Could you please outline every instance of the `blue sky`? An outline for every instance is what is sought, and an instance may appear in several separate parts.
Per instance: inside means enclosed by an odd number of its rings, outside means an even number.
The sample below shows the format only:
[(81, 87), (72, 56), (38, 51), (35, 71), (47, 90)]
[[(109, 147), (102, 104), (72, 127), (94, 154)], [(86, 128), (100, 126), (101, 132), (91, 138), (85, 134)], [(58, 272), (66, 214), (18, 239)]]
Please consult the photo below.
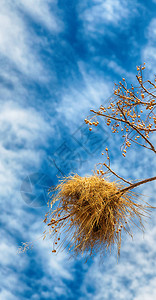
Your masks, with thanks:
[[(120, 150), (120, 138), (112, 136), (101, 118), (100, 126), (89, 132), (84, 120), (90, 113), (90, 109), (98, 109), (101, 104), (105, 105), (113, 92), (114, 83), (125, 77), (129, 83), (135, 82), (136, 66), (146, 61), (146, 75), (151, 79), (155, 72), (156, 64), (156, 1), (102, 0), (76, 1), (58, 0), (32, 0), (18, 1), (1, 0), (0, 19), (0, 99), (1, 103), (0, 118), (0, 172), (1, 206), (0, 261), (1, 267), (0, 282), (0, 299), (5, 300), (29, 299), (36, 300), (70, 299), (119, 300), (156, 300), (156, 224), (155, 211), (152, 212), (151, 219), (147, 221), (145, 234), (134, 228), (134, 240), (125, 235), (122, 242), (121, 257), (117, 265), (115, 249), (111, 256), (106, 255), (103, 266), (100, 262), (99, 253), (85, 264), (83, 257), (69, 259), (69, 255), (66, 249), (56, 255), (52, 253), (52, 240), (37, 240), (32, 250), (20, 255), (16, 253), (21, 243), (37, 239), (45, 229), (42, 221), (47, 210), (47, 185), (57, 185), (59, 175), (73, 171), (82, 176), (92, 174), (95, 164), (102, 161), (101, 151), (108, 145), (111, 150), (111, 167), (122, 176), (131, 179), (139, 179), (154, 175), (154, 158), (148, 151), (135, 147), (130, 150), (126, 158), (122, 157)], [(152, 182), (136, 190), (148, 196), (144, 199), (154, 206), (155, 200), (156, 185)]]

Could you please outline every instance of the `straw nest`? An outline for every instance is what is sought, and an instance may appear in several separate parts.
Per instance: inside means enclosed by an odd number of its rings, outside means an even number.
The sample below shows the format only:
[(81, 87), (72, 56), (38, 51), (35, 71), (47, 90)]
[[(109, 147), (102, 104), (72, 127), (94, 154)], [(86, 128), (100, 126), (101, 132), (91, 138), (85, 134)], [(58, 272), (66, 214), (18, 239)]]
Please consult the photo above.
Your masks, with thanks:
[[(82, 177), (76, 174), (62, 179), (57, 186), (51, 196), (51, 208), (46, 215), (44, 222), (48, 223), (50, 234), (55, 234), (54, 248), (61, 242), (60, 239), (61, 228), (66, 228), (67, 235), (62, 242), (61, 247), (68, 240), (70, 245), (70, 249), (74, 250), (74, 255), (82, 254), (89, 251), (89, 256), (99, 252), (100, 250), (104, 255), (104, 251), (110, 249), (115, 244), (117, 244), (118, 254), (120, 256), (121, 238), (121, 232), (124, 230), (132, 236), (130, 224), (134, 223), (135, 218), (143, 230), (142, 218), (144, 212), (147, 213), (145, 205), (138, 204), (134, 201), (136, 195), (131, 192), (122, 192), (123, 185), (118, 182), (110, 182), (101, 176), (94, 175), (92, 176)], [(59, 203), (57, 209), (53, 210), (52, 207), (57, 200)], [(55, 249), (51, 252), (56, 252)]]

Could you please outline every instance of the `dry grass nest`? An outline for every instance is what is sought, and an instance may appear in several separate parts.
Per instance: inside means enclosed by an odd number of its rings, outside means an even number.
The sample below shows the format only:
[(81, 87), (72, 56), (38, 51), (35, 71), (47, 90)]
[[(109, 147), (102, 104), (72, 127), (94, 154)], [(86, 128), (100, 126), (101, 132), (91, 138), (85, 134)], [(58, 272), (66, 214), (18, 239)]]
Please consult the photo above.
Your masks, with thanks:
[[(117, 244), (118, 254), (120, 256), (121, 240), (121, 232), (124, 230), (132, 236), (131, 227), (130, 225), (134, 224), (138, 226), (134, 219), (138, 222), (139, 228), (143, 229), (142, 217), (147, 215), (147, 209), (151, 205), (142, 205), (135, 202), (136, 194), (129, 191), (124, 193), (122, 191), (123, 185), (119, 182), (109, 182), (107, 179), (97, 175), (82, 177), (76, 174), (63, 178), (56, 187), (50, 198), (51, 199), (49, 212), (46, 214), (44, 222), (49, 226), (49, 233), (55, 236), (54, 243), (54, 248), (57, 248), (61, 247), (68, 239), (70, 246), (69, 250), (73, 250), (75, 255), (82, 254), (89, 251), (89, 257), (96, 253), (97, 254), (100, 250), (104, 255), (104, 251), (110, 249), (115, 244)], [(60, 241), (61, 228), (64, 228), (67, 235)], [(53, 211), (52, 206), (57, 201), (59, 201), (57, 208)], [(51, 252), (56, 252), (56, 249), (55, 249)], [(48, 193), (52, 193), (51, 189)]]

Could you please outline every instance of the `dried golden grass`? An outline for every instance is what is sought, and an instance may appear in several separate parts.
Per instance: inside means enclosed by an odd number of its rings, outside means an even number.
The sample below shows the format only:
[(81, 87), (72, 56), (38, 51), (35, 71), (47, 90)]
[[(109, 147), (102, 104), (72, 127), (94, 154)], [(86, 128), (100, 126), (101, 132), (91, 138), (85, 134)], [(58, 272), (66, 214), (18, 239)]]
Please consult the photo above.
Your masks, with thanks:
[[(137, 226), (134, 221), (136, 218), (139, 222), (139, 228), (144, 229), (142, 221), (142, 217), (147, 215), (147, 208), (150, 208), (150, 205), (142, 205), (135, 202), (136, 194), (129, 191), (124, 193), (120, 192), (124, 186), (119, 182), (110, 182), (101, 176), (95, 174), (91, 176), (82, 177), (76, 174), (62, 179), (57, 186), (54, 191), (57, 194), (52, 194), (51, 209), (46, 215), (44, 222), (53, 229), (50, 229), (50, 235), (52, 232), (55, 236), (54, 244), (55, 248), (58, 242), (61, 228), (67, 227), (66, 231), (67, 235), (62, 243), (63, 246), (67, 239), (70, 240), (70, 249), (74, 250), (74, 255), (82, 254), (89, 251), (89, 256), (99, 252), (104, 253), (104, 251), (110, 249), (116, 242), (118, 250), (118, 255), (120, 255), (121, 241), (121, 234), (122, 229), (132, 236), (130, 225), (130, 223), (134, 223)], [(54, 210), (52, 210), (52, 206), (56, 201), (60, 201), (58, 207)], [(56, 250), (51, 251), (56, 253)]]

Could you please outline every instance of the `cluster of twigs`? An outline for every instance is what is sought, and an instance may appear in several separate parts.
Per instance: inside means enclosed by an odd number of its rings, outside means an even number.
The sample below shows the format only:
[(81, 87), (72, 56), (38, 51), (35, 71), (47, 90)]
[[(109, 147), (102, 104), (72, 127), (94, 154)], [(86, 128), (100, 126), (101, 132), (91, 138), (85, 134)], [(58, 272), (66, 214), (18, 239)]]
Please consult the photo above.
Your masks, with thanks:
[[(106, 121), (107, 126), (111, 126), (112, 133), (117, 133), (121, 132), (124, 139), (124, 142), (122, 146), (122, 155), (126, 157), (126, 148), (131, 146), (131, 142), (137, 143), (139, 145), (151, 150), (156, 154), (156, 151), (153, 145), (149, 139), (151, 133), (156, 132), (156, 116), (155, 112), (156, 102), (156, 77), (153, 84), (150, 80), (143, 81), (143, 71), (145, 68), (145, 66), (137, 66), (138, 74), (136, 75), (139, 85), (137, 88), (132, 85), (128, 89), (127, 84), (124, 77), (120, 83), (115, 85), (114, 96), (108, 107), (101, 106), (99, 111), (91, 110), (94, 114), (89, 120), (85, 119), (86, 124), (96, 126), (100, 123), (93, 120), (98, 116), (102, 116)], [(92, 127), (88, 128), (91, 132)]]
[[(148, 215), (148, 209), (153, 207), (149, 205), (144, 205), (138, 204), (135, 200), (136, 196), (137, 195), (125, 188), (121, 182), (110, 182), (101, 175), (99, 176), (94, 173), (94, 176), (82, 177), (75, 175), (64, 178), (56, 188), (57, 192), (55, 196), (52, 193), (51, 210), (46, 215), (44, 222), (52, 229), (51, 234), (55, 236), (52, 252), (56, 253), (56, 249), (59, 239), (60, 241), (60, 232), (64, 227), (67, 234), (62, 242), (57, 249), (58, 250), (68, 239), (70, 242), (70, 250), (74, 251), (74, 255), (83, 254), (85, 251), (86, 257), (89, 252), (88, 257), (98, 252), (102, 254), (109, 249), (116, 243), (118, 248), (118, 256), (120, 255), (121, 241), (121, 231), (123, 230), (132, 237), (131, 224), (134, 224), (139, 227), (135, 222), (137, 218), (142, 230), (144, 229), (142, 221), (142, 217)], [(57, 201), (59, 202), (57, 209), (53, 211), (52, 206)]]

